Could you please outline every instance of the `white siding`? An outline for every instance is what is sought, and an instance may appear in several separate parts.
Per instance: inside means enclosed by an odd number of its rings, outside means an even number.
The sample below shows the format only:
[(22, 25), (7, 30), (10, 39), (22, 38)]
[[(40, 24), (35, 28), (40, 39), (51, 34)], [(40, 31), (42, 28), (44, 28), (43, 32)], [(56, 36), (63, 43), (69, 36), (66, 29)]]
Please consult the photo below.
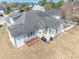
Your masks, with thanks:
[[(19, 37), (19, 38), (16, 38), (14, 39), (14, 37), (11, 36), (10, 32), (8, 31), (8, 34), (9, 34), (10, 40), (13, 45), (13, 46), (17, 47), (17, 48), (21, 46), (24, 45), (24, 38)], [(16, 41), (16, 40), (19, 40), (19, 41)], [(21, 39), (20, 38), (21, 38)]]
[(57, 34), (59, 34), (64, 31), (64, 27), (63, 24), (61, 24), (58, 29)]
[(14, 39), (11, 35), (9, 31), (8, 32), (10, 39), (11, 43), (15, 46), (16, 46)]
[[(47, 34), (43, 35), (46, 37), (47, 41), (50, 41), (50, 37), (55, 37), (55, 30), (50, 28), (49, 28), (47, 32)], [(50, 31), (51, 29), (51, 33)]]
[(55, 37), (56, 33), (55, 29), (51, 29), (51, 32), (50, 37)]
[(14, 22), (12, 18), (10, 18), (10, 22), (13, 26), (14, 24)]
[(6, 23), (5, 19), (7, 19), (5, 17), (1, 17), (0, 20), (0, 25), (2, 25)]
[(17, 48), (18, 48), (24, 45), (25, 44), (24, 41), (25, 38), (23, 36), (19, 36), (21, 37), (15, 38)]
[[(45, 29), (42, 30), (41, 28), (38, 32), (38, 35), (40, 38), (44, 36), (47, 40), (48, 42), (50, 39), (50, 37), (54, 37), (56, 33), (54, 29), (52, 29), (48, 28), (47, 30), (47, 34), (45, 31), (44, 33)], [(51, 29), (51, 34), (50, 32)]]
[(4, 14), (4, 10), (0, 10), (0, 13)]
[(41, 38), (43, 35), (43, 30), (42, 29), (38, 30), (38, 31), (37, 35)]

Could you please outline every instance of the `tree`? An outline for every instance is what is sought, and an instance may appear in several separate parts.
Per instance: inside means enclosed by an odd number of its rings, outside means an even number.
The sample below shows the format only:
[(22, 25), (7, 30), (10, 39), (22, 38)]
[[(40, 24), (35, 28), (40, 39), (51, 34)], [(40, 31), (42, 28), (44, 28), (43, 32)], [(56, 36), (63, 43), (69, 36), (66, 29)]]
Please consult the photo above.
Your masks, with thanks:
[(17, 7), (18, 3), (14, 3), (16, 2), (12, 3), (9, 5), (13, 8)]
[(12, 11), (11, 10), (10, 6), (7, 6), (5, 12), (3, 13), (8, 14)]
[(60, 0), (56, 3), (56, 7), (58, 7), (62, 6), (62, 5), (64, 2), (64, 0)]
[(29, 4), (25, 3), (20, 4), (18, 5), (18, 9), (26, 11), (29, 10)]
[(6, 6), (7, 4), (7, 2), (5, 1), (0, 2), (2, 3), (2, 5)]
[(10, 7), (9, 6), (5, 9), (8, 11), (11, 11)]
[(39, 3), (41, 5), (45, 7), (46, 9), (51, 8), (56, 8), (61, 6), (64, 2), (63, 0), (59, 0), (57, 3), (55, 2), (52, 1), (54, 0), (50, 0), (50, 2), (47, 2), (47, 0), (40, 0)]
[(47, 0), (40, 0), (39, 3), (40, 5), (44, 6), (47, 2)]
[(47, 9), (50, 8), (55, 8), (56, 6), (54, 2), (49, 2), (43, 6)]
[(3, 25), (0, 25), (0, 29), (2, 26)]

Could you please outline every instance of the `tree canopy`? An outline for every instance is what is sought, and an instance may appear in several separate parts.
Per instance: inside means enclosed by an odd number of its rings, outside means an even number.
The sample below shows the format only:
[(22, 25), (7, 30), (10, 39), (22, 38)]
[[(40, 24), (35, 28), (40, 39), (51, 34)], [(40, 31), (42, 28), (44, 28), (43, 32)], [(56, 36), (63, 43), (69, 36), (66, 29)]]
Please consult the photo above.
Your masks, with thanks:
[(62, 6), (62, 5), (64, 2), (64, 0), (60, 0), (56, 3), (56, 7), (58, 7)]
[(20, 4), (20, 9), (25, 11), (29, 10), (29, 4), (25, 3), (24, 2), (21, 6)]
[(50, 0), (48, 3), (47, 0), (40, 0), (39, 3), (41, 5), (45, 7), (46, 8), (56, 8), (61, 6), (64, 2), (63, 0), (59, 0), (56, 4), (56, 2), (52, 2), (52, 0)]
[(40, 5), (44, 6), (47, 2), (47, 0), (40, 0), (39, 3)]

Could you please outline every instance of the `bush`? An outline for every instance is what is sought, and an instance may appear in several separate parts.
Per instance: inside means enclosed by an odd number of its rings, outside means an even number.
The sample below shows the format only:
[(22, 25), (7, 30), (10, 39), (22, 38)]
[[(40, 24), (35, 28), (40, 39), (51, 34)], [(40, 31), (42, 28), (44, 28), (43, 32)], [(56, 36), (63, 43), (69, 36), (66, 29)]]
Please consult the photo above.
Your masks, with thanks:
[(3, 25), (0, 25), (0, 29), (2, 26)]
[(79, 17), (74, 17), (73, 19), (77, 22), (79, 22)]

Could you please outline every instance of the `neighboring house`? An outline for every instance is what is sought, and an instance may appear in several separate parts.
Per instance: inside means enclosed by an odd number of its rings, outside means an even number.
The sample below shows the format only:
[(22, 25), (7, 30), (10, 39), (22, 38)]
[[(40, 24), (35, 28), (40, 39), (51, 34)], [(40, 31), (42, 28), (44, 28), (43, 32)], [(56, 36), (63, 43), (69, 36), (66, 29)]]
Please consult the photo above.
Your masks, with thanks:
[(5, 7), (1, 6), (0, 7), (0, 13), (4, 14), (4, 11), (7, 9)]
[(5, 21), (6, 18), (2, 16), (0, 16), (0, 25), (2, 25), (6, 23), (6, 19)]
[(0, 25), (3, 25), (5, 22), (4, 18), (0, 18)]
[(42, 6), (38, 5), (34, 5), (32, 8), (32, 10), (38, 10), (45, 11), (45, 8)]
[(6, 9), (6, 7), (4, 6), (0, 6), (0, 17), (5, 16), (4, 12)]
[(4, 14), (4, 12), (6, 8), (2, 6), (0, 6), (0, 25), (4, 25), (2, 24), (6, 23), (6, 19), (5, 21), (6, 18)]
[[(45, 38), (46, 41), (49, 41), (51, 37), (53, 38), (54, 37), (62, 32), (64, 28), (63, 26), (63, 22), (60, 18), (56, 18), (52, 16), (51, 15), (51, 14), (46, 13), (48, 12), (39, 11), (35, 11), (31, 10), (27, 12), (22, 12), (24, 13), (20, 16), (21, 17), (16, 20), (17, 21), (13, 20), (14, 21), (15, 21), (14, 25), (10, 26), (8, 26), (8, 31), (10, 38), (10, 39), (14, 46), (19, 47), (25, 44), (25, 43), (23, 42), (28, 41), (37, 36), (42, 39), (43, 38)], [(9, 20), (8, 22), (10, 22)]]
[(6, 23), (6, 18), (1, 12), (0, 15), (0, 25), (4, 25), (2, 24)]

